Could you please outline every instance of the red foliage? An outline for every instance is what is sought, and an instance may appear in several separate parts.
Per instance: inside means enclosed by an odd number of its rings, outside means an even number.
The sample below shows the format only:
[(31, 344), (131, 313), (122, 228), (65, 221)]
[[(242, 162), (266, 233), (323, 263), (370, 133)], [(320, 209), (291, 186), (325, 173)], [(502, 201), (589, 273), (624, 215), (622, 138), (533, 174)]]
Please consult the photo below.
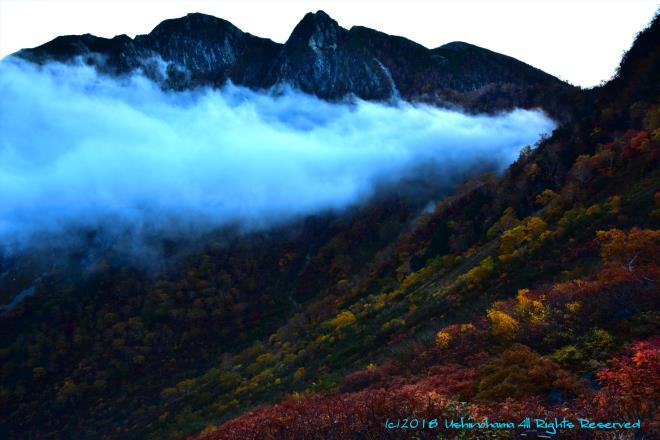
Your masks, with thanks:
[(435, 393), (450, 396), (456, 396), (468, 401), (473, 395), (474, 382), (476, 375), (476, 369), (455, 364), (433, 365), (427, 370), (426, 375), (420, 377), (395, 375), (395, 371), (384, 366), (353, 372), (345, 377), (340, 388), (342, 392), (353, 392), (365, 389), (375, 389), (398, 390), (427, 393)]
[(367, 388), (372, 385), (379, 382), (382, 378), (381, 372), (377, 370), (367, 369), (356, 371), (347, 375), (342, 382), (341, 387), (341, 391), (346, 392), (355, 392)]
[(656, 336), (646, 340), (635, 342), (624, 356), (612, 359), (610, 367), (600, 370), (596, 375), (603, 385), (594, 398), (594, 402), (607, 413), (613, 415), (622, 414), (631, 419), (641, 419), (644, 427), (656, 434), (660, 434), (660, 337)]
[(430, 368), (428, 372), (429, 376), (415, 385), (417, 387), (426, 392), (435, 392), (450, 396), (456, 396), (463, 400), (468, 400), (472, 398), (474, 390), (474, 382), (477, 374), (475, 369), (469, 368), (454, 364), (447, 365), (437, 365)]
[[(357, 393), (341, 394), (330, 396), (313, 395), (302, 398), (291, 398), (280, 404), (259, 408), (240, 417), (229, 421), (212, 431), (199, 435), (198, 440), (255, 440), (322, 439), (326, 440), (356, 438), (399, 439), (402, 435), (402, 430), (386, 429), (385, 424), (387, 419), (407, 418), (430, 419), (446, 416), (454, 417), (458, 414), (448, 406), (448, 401), (437, 395), (425, 393), (413, 387), (407, 389), (390, 392), (383, 390), (368, 390)], [(417, 430), (409, 429), (404, 433), (410, 435), (414, 432), (418, 438), (427, 439), (437, 438), (437, 430)]]
[(624, 134), (625, 145), (622, 152), (622, 156), (628, 159), (633, 157), (643, 150), (648, 145), (649, 141), (649, 137), (646, 132), (633, 130), (629, 130)]
[[(593, 412), (588, 406), (584, 405), (577, 409), (573, 407), (563, 406), (553, 406), (549, 407), (543, 404), (540, 398), (536, 397), (526, 397), (528, 398), (506, 399), (505, 401), (492, 403), (473, 407), (474, 415), (475, 419), (481, 419), (485, 417), (494, 420), (512, 420), (521, 421), (528, 417), (535, 419), (544, 419), (553, 422), (555, 418), (560, 421), (564, 418), (570, 421), (574, 422), (579, 418), (587, 415), (591, 416)], [(553, 435), (553, 438), (568, 440), (582, 440), (592, 438), (584, 430), (576, 429), (559, 429), (557, 435)]]
[(637, 151), (642, 151), (649, 142), (649, 137), (647, 132), (634, 130), (628, 130), (624, 136), (628, 141), (630, 146)]

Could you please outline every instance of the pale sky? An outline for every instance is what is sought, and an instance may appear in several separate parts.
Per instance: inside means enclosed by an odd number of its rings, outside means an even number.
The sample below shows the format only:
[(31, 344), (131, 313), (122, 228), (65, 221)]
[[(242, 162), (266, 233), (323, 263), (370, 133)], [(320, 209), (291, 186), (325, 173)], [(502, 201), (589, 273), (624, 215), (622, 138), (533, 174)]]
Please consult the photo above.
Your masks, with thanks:
[(164, 19), (179, 17), (191, 12), (202, 12), (226, 19), (244, 31), (283, 43), (306, 12), (323, 9), (346, 29), (354, 25), (367, 26), (389, 34), (400, 35), (431, 48), (453, 41), (464, 41), (514, 57), (576, 85), (590, 87), (610, 78), (624, 53), (631, 45), (635, 35), (651, 20), (660, 3), (656, 0), (462, 0), (420, 0), (398, 1), (368, 0), (241, 0), (0, 0), (0, 57), (24, 48), (40, 45), (60, 35), (90, 33), (104, 38), (124, 34), (131, 36), (147, 33)]

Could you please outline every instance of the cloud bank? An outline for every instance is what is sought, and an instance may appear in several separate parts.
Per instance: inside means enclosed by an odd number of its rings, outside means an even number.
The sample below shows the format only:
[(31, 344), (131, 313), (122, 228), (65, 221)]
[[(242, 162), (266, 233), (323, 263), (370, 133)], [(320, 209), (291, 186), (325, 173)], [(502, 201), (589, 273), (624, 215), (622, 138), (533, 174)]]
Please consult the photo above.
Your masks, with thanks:
[(387, 105), (360, 101), (344, 104), (330, 103), (293, 91), (277, 94), (259, 93), (231, 85), (219, 90), (166, 92), (139, 74), (119, 79), (100, 76), (91, 67), (51, 64), (42, 67), (6, 60), (0, 64), (0, 243), (5, 247), (15, 246), (46, 234), (58, 234), (78, 228), (112, 227), (123, 231), (202, 232), (234, 223), (249, 228), (258, 228), (327, 210), (343, 209), (370, 197), (381, 183), (396, 183), (419, 167), (432, 165), (437, 176), (455, 176), (486, 160), (502, 169), (514, 160), (523, 146), (531, 144), (554, 128), (554, 123), (540, 112), (518, 110), (497, 116), (472, 116), (422, 105)]

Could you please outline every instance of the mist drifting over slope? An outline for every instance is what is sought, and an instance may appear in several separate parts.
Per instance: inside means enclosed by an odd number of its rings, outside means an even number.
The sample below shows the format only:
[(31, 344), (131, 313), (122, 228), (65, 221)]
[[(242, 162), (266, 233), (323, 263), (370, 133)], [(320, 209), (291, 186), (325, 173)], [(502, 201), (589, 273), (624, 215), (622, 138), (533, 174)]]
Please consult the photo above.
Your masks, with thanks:
[(55, 64), (40, 67), (12, 60), (0, 64), (0, 241), (7, 250), (39, 236), (57, 234), (77, 228), (107, 228), (124, 231), (201, 232), (234, 223), (247, 228), (261, 228), (320, 211), (342, 209), (370, 197), (381, 183), (395, 183), (421, 166), (433, 164), (437, 175), (452, 179), (486, 159), (500, 169), (515, 160), (521, 148), (554, 129), (554, 123), (540, 112), (518, 110), (497, 116), (471, 116), (452, 111), (402, 103), (391, 105), (358, 101), (344, 104), (330, 103), (291, 90), (279, 94), (260, 93), (229, 85), (221, 89), (167, 92), (139, 74), (119, 79), (100, 75), (91, 67)]

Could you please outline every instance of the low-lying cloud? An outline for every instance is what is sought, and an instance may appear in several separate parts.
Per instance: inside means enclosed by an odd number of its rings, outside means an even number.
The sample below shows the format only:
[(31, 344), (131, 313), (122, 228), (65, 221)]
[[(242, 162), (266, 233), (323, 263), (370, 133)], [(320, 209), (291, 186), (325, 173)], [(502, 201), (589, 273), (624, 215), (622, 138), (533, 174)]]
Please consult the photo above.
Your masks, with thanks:
[(360, 101), (344, 104), (330, 103), (293, 91), (278, 94), (260, 93), (230, 85), (218, 90), (166, 92), (140, 74), (118, 79), (98, 75), (92, 67), (51, 64), (41, 67), (6, 59), (0, 66), (0, 240), (6, 248), (30, 241), (35, 237), (83, 228), (119, 227), (131, 231), (207, 231), (230, 223), (257, 228), (326, 210), (342, 209), (370, 197), (380, 183), (394, 183), (419, 166), (432, 164), (437, 175), (454, 176), (486, 159), (501, 169), (513, 161), (521, 148), (554, 129), (554, 123), (540, 112), (519, 110), (497, 116), (472, 116), (422, 105), (387, 105)]

